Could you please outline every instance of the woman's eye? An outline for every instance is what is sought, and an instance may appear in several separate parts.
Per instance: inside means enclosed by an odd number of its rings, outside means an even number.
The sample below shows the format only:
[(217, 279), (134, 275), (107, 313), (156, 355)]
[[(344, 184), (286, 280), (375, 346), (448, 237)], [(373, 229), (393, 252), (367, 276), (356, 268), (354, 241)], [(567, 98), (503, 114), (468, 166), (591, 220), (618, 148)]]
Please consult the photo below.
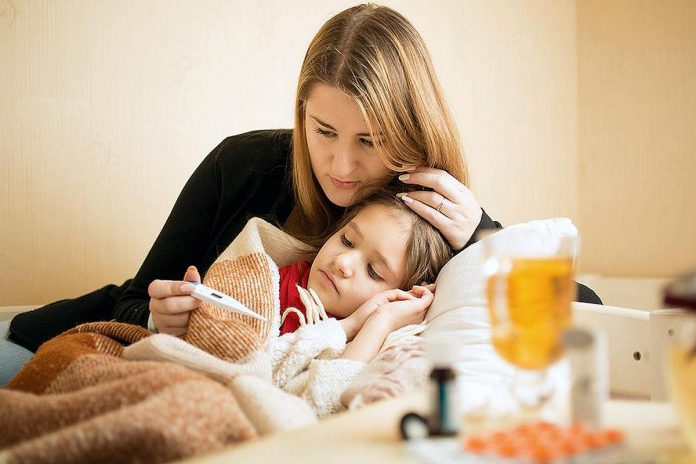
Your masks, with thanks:
[(376, 272), (372, 266), (373, 265), (368, 264), (367, 268), (368, 272), (368, 275), (374, 280), (379, 281), (383, 281), (384, 279)]
[(352, 248), (353, 244), (347, 238), (345, 234), (342, 234), (341, 237), (341, 241), (343, 245), (347, 247)]
[(371, 140), (361, 138), (359, 142), (367, 147), (371, 148), (375, 145), (374, 144)]
[(318, 127), (317, 126), (314, 130), (316, 133), (320, 135), (325, 137), (330, 138), (334, 137), (336, 134), (333, 132), (327, 131), (322, 129)]

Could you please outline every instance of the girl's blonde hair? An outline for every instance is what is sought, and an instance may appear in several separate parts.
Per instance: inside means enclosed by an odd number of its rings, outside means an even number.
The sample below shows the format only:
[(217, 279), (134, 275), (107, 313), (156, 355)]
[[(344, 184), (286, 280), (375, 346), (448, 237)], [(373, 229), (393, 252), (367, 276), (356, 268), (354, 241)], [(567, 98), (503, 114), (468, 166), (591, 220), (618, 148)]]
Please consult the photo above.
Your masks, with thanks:
[(434, 226), (411, 210), (396, 194), (405, 191), (401, 186), (392, 185), (378, 188), (370, 193), (348, 208), (338, 224), (337, 231), (345, 227), (363, 208), (374, 205), (381, 205), (397, 213), (405, 215), (410, 232), (406, 250), (406, 267), (403, 280), (399, 288), (409, 290), (415, 285), (419, 285), (423, 282), (433, 283), (441, 269), (454, 255), (454, 250), (444, 237)]
[(314, 37), (308, 48), (299, 77), (295, 110), (295, 125), (293, 135), (293, 164), (292, 173), (298, 218), (304, 230), (300, 238), (315, 245), (322, 243), (334, 229), (338, 217), (335, 206), (330, 203), (313, 174), (306, 137), (305, 116), (306, 102), (313, 86), (321, 82), (337, 88), (354, 98), (368, 126), (372, 139), (382, 143), (374, 143), (377, 153), (387, 167), (395, 173), (407, 171), (421, 165), (444, 169), (465, 185), (469, 185), (468, 170), (455, 124), (445, 101), (428, 52), (420, 35), (402, 15), (387, 7), (370, 4), (363, 4), (345, 10), (328, 20)]

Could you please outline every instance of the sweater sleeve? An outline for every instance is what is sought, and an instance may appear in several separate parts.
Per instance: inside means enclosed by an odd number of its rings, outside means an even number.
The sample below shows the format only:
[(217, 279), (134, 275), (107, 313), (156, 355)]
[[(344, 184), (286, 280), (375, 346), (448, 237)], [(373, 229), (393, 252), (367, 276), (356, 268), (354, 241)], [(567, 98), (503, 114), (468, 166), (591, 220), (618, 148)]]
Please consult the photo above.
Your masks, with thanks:
[(346, 334), (337, 319), (329, 319), (318, 323), (303, 326), (296, 331), (271, 340), (267, 346), (267, 351), (273, 363), (273, 380), (275, 385), (306, 400), (320, 416), (327, 415), (340, 409), (340, 396), (366, 364), (350, 360), (339, 359), (346, 346)]
[(480, 238), (479, 236), (480, 232), (488, 230), (495, 230), (503, 228), (500, 222), (492, 220), (490, 216), (482, 208), (482, 215), (479, 223), (472, 236), (466, 244), (465, 243), (464, 249), (477, 242)]
[(114, 314), (115, 320), (146, 326), (149, 315), (149, 297), (147, 291), (149, 284), (156, 279), (181, 279), (188, 265), (198, 265), (208, 245), (218, 205), (220, 188), (219, 181), (219, 172), (216, 161), (218, 152), (225, 143), (224, 141), (206, 157), (194, 172), (182, 190), (167, 220), (134, 279), (116, 304)]
[(251, 217), (257, 216), (273, 222), (284, 222), (292, 208), (293, 199), (289, 186), (288, 168), (291, 131), (256, 131), (226, 138), (204, 159), (186, 183), (161, 231), (135, 277), (116, 303), (113, 316), (118, 321), (138, 324), (146, 328), (149, 315), (148, 285), (155, 279), (180, 280), (189, 265), (195, 265), (203, 275), (220, 253), (225, 250)]

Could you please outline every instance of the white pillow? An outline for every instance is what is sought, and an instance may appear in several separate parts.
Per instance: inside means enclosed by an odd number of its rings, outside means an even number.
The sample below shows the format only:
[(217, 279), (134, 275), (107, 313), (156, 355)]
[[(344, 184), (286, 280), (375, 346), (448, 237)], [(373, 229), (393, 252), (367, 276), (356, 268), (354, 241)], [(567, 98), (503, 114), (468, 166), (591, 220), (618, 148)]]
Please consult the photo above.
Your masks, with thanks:
[[(515, 406), (507, 392), (515, 370), (497, 355), (491, 343), (489, 318), (486, 305), (485, 282), (482, 273), (484, 242), (491, 239), (489, 235), (458, 254), (443, 267), (436, 281), (437, 286), (433, 303), (426, 316), (427, 328), (424, 332), (426, 343), (446, 342), (451, 348), (450, 355), (453, 363), (460, 375), (461, 404), (464, 411), (485, 407), (500, 411), (506, 411)], [(556, 218), (512, 225), (494, 233), (497, 238), (510, 237), (519, 238), (529, 252), (548, 253), (557, 248), (560, 235), (578, 232), (569, 218)], [(550, 371), (556, 385), (561, 385), (568, 372), (566, 366), (560, 363)]]
[[(481, 270), (483, 262), (483, 253), (484, 243), (492, 237), (488, 236), (467, 248), (455, 256), (443, 267), (436, 281), (437, 287), (434, 301), (426, 317), (432, 331), (441, 325), (437, 319), (446, 312), (464, 306), (486, 308), (485, 283)], [(538, 220), (513, 225), (495, 232), (495, 238), (517, 238), (530, 253), (549, 254), (558, 248), (558, 243), (561, 235), (570, 234), (577, 234), (577, 230), (569, 218), (555, 218), (554, 219)], [(470, 324), (488, 323), (488, 317), (482, 318), (478, 315), (472, 315), (466, 327)]]

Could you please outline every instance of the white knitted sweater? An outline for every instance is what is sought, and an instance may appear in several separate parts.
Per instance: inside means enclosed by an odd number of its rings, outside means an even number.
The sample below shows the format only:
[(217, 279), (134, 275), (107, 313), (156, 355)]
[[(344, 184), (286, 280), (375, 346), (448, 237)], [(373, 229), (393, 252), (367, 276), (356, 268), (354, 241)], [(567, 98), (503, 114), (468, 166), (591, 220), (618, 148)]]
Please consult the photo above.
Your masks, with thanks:
[(284, 390), (301, 397), (315, 410), (320, 417), (341, 410), (340, 396), (366, 365), (364, 363), (340, 358), (346, 346), (346, 335), (338, 320), (329, 319), (303, 326), (294, 332), (269, 340), (266, 351), (271, 360), (273, 383)]

